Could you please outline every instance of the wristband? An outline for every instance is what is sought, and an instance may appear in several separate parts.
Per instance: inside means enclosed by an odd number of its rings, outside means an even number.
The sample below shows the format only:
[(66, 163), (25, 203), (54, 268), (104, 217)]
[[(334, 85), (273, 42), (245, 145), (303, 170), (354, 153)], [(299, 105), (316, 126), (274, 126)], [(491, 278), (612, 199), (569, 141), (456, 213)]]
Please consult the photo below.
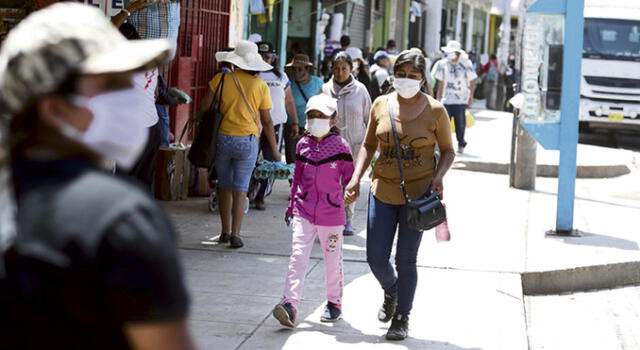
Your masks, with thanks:
[(131, 16), (131, 12), (125, 8), (124, 7), (121, 11), (125, 13), (126, 13), (127, 17), (130, 17)]

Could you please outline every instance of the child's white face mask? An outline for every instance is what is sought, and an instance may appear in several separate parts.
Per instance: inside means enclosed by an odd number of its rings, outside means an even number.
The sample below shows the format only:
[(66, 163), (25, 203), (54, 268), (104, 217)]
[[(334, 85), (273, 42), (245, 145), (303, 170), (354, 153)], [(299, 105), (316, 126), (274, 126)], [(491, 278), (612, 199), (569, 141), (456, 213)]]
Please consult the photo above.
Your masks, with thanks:
[(331, 126), (330, 124), (331, 120), (329, 119), (319, 119), (316, 118), (307, 120), (307, 127), (312, 136), (320, 138), (326, 135), (330, 132)]

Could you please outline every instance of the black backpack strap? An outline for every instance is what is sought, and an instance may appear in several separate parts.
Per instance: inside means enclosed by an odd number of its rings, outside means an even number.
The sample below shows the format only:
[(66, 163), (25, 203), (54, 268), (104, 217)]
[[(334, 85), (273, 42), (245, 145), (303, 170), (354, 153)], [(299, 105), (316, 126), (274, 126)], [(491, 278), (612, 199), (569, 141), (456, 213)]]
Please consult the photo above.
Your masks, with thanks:
[(300, 84), (296, 81), (294, 81), (295, 84), (302, 95), (305, 101), (305, 103), (308, 102), (309, 99), (304, 92)]

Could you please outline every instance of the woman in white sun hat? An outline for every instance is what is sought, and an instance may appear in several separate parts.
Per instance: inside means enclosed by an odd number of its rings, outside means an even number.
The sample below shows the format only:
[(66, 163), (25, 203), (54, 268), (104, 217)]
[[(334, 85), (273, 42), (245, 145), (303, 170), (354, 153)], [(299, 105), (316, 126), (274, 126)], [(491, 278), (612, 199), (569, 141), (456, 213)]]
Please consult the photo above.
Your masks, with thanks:
[(259, 140), (262, 128), (276, 162), (282, 158), (278, 148), (270, 112), (272, 105), (269, 88), (265, 82), (257, 76), (258, 72), (272, 70), (272, 66), (264, 62), (255, 43), (248, 41), (239, 41), (232, 52), (216, 52), (216, 61), (233, 64), (232, 73), (217, 73), (209, 84), (210, 88), (203, 99), (201, 108), (203, 112), (210, 108), (220, 83), (221, 92), (220, 111), (224, 116), (221, 123), (217, 140), (217, 151), (215, 165), (218, 181), (220, 215), (222, 226), (221, 235), (216, 239), (220, 243), (230, 243), (230, 248), (240, 248), (244, 245), (240, 237), (242, 221), (244, 214), (247, 192), (259, 150)]
[(438, 61), (435, 71), (435, 78), (439, 81), (437, 95), (437, 99), (441, 101), (445, 107), (450, 117), (454, 120), (456, 128), (455, 128), (458, 145), (458, 153), (463, 153), (467, 143), (465, 139), (465, 132), (466, 124), (465, 113), (467, 108), (472, 106), (473, 102), (473, 95), (477, 76), (467, 55), (461, 48), (461, 44), (453, 39), (447, 43), (447, 46), (441, 48), (448, 56)]
[(51, 5), (30, 15), (9, 34), (0, 51), (0, 134), (5, 137), (0, 148), (0, 165), (9, 168), (17, 206), (17, 233), (0, 262), (0, 299), (1, 349), (194, 349), (186, 324), (189, 300), (175, 244), (175, 233), (167, 216), (147, 191), (102, 169), (105, 160), (115, 160), (119, 166), (126, 168), (133, 166), (144, 147), (149, 133), (141, 116), (144, 109), (142, 91), (133, 88), (133, 73), (153, 69), (169, 57), (170, 47), (168, 40), (149, 40), (127, 41), (99, 10), (87, 5), (66, 2)]

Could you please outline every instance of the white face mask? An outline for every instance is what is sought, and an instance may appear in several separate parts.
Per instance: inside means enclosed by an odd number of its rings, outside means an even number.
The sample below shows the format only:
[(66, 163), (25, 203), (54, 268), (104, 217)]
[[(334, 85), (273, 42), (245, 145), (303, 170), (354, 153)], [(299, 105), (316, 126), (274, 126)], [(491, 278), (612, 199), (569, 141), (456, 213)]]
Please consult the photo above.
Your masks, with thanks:
[(91, 111), (93, 118), (87, 130), (82, 132), (69, 125), (62, 126), (61, 131), (65, 136), (82, 144), (92, 151), (108, 159), (115, 160), (117, 164), (126, 170), (131, 169), (144, 149), (148, 136), (148, 129), (144, 124), (142, 117), (145, 111), (144, 104), (145, 99), (144, 92), (138, 89), (133, 88), (101, 94), (90, 98), (79, 96), (73, 96), (71, 103), (76, 106)]
[(330, 123), (331, 119), (319, 119), (316, 118), (307, 120), (307, 127), (309, 131), (313, 136), (318, 138), (322, 137), (326, 135), (330, 132), (331, 127)]
[(412, 98), (420, 91), (421, 81), (413, 79), (407, 78), (395, 78), (393, 82), (393, 86), (400, 96), (406, 99)]

